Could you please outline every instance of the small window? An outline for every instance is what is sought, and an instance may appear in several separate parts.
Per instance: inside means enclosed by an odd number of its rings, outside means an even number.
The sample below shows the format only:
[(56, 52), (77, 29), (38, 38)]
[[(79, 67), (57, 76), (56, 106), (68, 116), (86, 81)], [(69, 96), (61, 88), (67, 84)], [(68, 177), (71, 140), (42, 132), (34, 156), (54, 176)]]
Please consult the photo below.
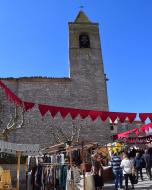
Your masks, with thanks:
[(110, 130), (114, 130), (114, 126), (112, 125), (110, 125)]
[(123, 131), (127, 131), (128, 129), (128, 125), (122, 125), (121, 127)]
[(79, 37), (79, 47), (82, 48), (90, 48), (90, 41), (89, 37), (86, 33), (82, 33)]

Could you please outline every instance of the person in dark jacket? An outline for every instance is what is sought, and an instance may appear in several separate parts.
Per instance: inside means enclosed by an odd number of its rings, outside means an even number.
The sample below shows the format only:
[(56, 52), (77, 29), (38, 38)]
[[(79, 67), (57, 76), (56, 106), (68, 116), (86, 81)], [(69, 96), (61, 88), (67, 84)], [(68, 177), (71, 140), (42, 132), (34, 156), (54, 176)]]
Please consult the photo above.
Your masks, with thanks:
[(136, 170), (136, 175), (138, 180), (138, 176), (140, 172), (141, 181), (142, 180), (143, 182), (143, 177), (142, 170), (143, 160), (141, 156), (140, 157), (140, 153), (136, 153), (136, 156), (134, 160), (134, 166)]
[(152, 158), (150, 154), (149, 155), (148, 150), (145, 150), (145, 152), (142, 157), (145, 163), (145, 165), (147, 176), (148, 176), (151, 181), (152, 179), (151, 169), (152, 165)]

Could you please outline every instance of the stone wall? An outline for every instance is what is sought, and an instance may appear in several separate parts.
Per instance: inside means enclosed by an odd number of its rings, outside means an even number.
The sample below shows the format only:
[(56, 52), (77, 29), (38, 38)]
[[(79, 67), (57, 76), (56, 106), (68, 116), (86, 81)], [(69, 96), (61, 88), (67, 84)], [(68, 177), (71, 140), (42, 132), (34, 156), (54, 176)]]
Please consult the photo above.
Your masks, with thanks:
[[(13, 79), (13, 78), (2, 79), (5, 84), (18, 96), (23, 100), (36, 103), (84, 109), (108, 111), (108, 101), (106, 84), (106, 80), (104, 72), (101, 49), (98, 24), (92, 23), (87, 19), (83, 12), (80, 12), (75, 22), (69, 24), (69, 49), (70, 71), (70, 78), (52, 78), (34, 77)], [(63, 120), (58, 114), (53, 120), (48, 112), (43, 119), (42, 119), (37, 107), (36, 107), (25, 114), (25, 127), (13, 132), (8, 140), (19, 143), (37, 143), (42, 145), (40, 146), (45, 146), (56, 143), (54, 137), (51, 133), (51, 127), (53, 127), (56, 131), (60, 126), (69, 137), (72, 131), (72, 122), (77, 126), (82, 126), (81, 135), (81, 139), (89, 141), (95, 141), (104, 144), (110, 140), (110, 130), (108, 122), (104, 123), (99, 119), (94, 122), (92, 122), (90, 118), (83, 120), (78, 118), (74, 121), (68, 116)], [(4, 128), (9, 120), (14, 109), (0, 89), (0, 103), (3, 108), (0, 115), (2, 121), (0, 129)], [(88, 33), (91, 42), (90, 48), (79, 48), (79, 35), (85, 31)]]
[[(46, 146), (50, 144), (54, 144), (55, 140), (51, 132), (51, 127), (57, 128), (59, 125), (63, 128), (65, 133), (69, 136), (71, 135), (71, 129), (73, 121), (77, 126), (84, 125), (81, 131), (81, 135), (84, 140), (104, 142), (107, 141), (107, 136), (104, 135), (107, 133), (108, 127), (104, 122), (103, 124), (99, 118), (94, 122), (89, 118), (82, 120), (79, 116), (74, 122), (69, 115), (63, 120), (59, 114), (53, 119), (49, 113), (46, 114), (42, 120), (42, 118), (38, 109), (37, 106), (31, 110), (25, 113), (25, 125), (23, 129), (19, 129), (11, 134), (9, 140), (13, 142), (22, 143), (35, 144), (39, 143), (43, 146)], [(70, 80), (62, 83), (58, 82), (47, 81), (43, 82), (41, 80), (36, 82), (19, 80), (15, 82), (12, 78), (11, 80), (3, 80), (9, 87), (9, 88), (25, 101), (35, 102), (37, 103), (48, 104), (58, 106), (72, 107), (85, 109), (90, 108), (87, 101), (81, 108), (78, 102), (78, 99), (72, 100), (71, 93), (72, 81)], [(3, 97), (3, 101), (1, 101), (3, 109), (1, 115), (3, 119), (3, 123), (1, 126), (1, 131), (9, 120), (14, 110), (14, 106), (9, 102), (1, 91), (1, 97)], [(79, 99), (82, 97), (79, 95)]]

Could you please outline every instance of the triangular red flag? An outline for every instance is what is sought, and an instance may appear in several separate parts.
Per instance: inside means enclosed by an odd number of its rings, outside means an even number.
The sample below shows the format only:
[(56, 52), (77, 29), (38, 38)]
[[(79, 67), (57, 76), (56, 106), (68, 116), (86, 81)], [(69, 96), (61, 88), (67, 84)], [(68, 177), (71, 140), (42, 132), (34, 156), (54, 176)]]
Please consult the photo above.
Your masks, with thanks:
[(100, 112), (99, 115), (101, 119), (103, 122), (106, 121), (109, 115), (109, 112)]
[(148, 117), (149, 114), (147, 113), (141, 113), (140, 112), (139, 117), (143, 123), (145, 122)]
[(120, 113), (122, 112), (117, 112), (117, 115), (121, 123), (125, 123), (124, 122), (126, 119), (128, 115), (127, 113), (122, 113), (124, 112)]
[(99, 117), (100, 113), (99, 115), (100, 112), (96, 111), (89, 111), (89, 115), (93, 122), (94, 121), (98, 118), (96, 117)]
[(39, 106), (38, 104), (39, 110), (42, 116), (44, 116), (49, 109), (50, 106), (46, 105), (39, 104)]
[(64, 108), (59, 108), (59, 111), (63, 119), (68, 115), (69, 111), (68, 109)]
[(128, 113), (127, 116), (130, 123), (131, 123), (135, 120), (136, 116), (136, 113)]
[(80, 110), (78, 111), (82, 119), (84, 119), (89, 116), (89, 111), (87, 110)]
[(109, 112), (109, 117), (113, 123), (114, 123), (117, 118), (117, 113), (115, 112)]
[(71, 114), (72, 119), (75, 119), (78, 115), (79, 114), (75, 109), (71, 109), (70, 112), (70, 116)]
[(33, 108), (35, 104), (30, 102), (23, 102), (25, 110), (28, 111), (28, 110)]
[(148, 113), (150, 114), (148, 116), (152, 123), (152, 113)]
[(50, 105), (48, 109), (52, 116), (54, 118), (59, 111), (60, 111), (59, 107), (51, 106)]

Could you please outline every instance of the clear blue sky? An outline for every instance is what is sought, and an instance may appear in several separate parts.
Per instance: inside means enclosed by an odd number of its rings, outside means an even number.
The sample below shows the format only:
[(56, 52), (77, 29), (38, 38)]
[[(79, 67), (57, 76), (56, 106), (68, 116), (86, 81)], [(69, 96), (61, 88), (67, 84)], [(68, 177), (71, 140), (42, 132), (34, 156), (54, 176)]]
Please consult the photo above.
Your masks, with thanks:
[(42, 76), (57, 77), (64, 77), (68, 76), (68, 21), (73, 21), (78, 13), (80, 4), (85, 6), (84, 10), (92, 22), (100, 22), (100, 30), (105, 72), (110, 80), (108, 84), (109, 106), (111, 111), (144, 112), (152, 112), (152, 25), (152, 0), (12, 0), (0, 0), (0, 77)]

